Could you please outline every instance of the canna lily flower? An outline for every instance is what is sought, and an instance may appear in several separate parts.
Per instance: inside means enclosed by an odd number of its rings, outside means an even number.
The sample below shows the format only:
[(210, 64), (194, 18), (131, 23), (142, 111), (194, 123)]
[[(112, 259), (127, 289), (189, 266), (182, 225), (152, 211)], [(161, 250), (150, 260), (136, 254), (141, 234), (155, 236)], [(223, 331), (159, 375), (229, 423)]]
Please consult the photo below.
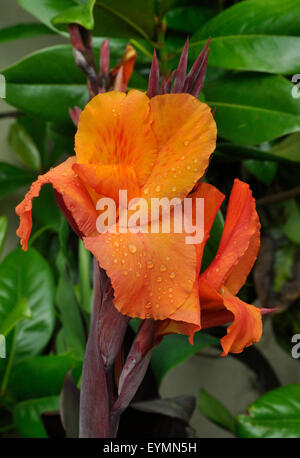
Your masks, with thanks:
[[(161, 323), (157, 331), (158, 335), (165, 335), (169, 333), (176, 332), (189, 335), (191, 339), (195, 331), (227, 323), (233, 322), (227, 330), (227, 334), (221, 339), (223, 350), (222, 357), (230, 352), (239, 353), (246, 347), (260, 340), (262, 333), (262, 310), (246, 303), (239, 299), (236, 295), (245, 282), (248, 275), (256, 259), (260, 244), (260, 223), (255, 207), (255, 202), (248, 185), (236, 179), (231, 194), (228, 206), (224, 228), (219, 247), (214, 260), (199, 277), (194, 295), (198, 295), (200, 304), (200, 325), (187, 323), (183, 315), (180, 323), (180, 313), (175, 313), (170, 320)], [(203, 183), (199, 185), (198, 194), (205, 195), (205, 237), (199, 249), (200, 264), (205, 244), (208, 239), (210, 230), (217, 212), (222, 202), (224, 197), (217, 189), (210, 185)], [(189, 314), (193, 312), (196, 317), (197, 310), (195, 298), (188, 306)]]
[[(166, 197), (184, 199), (192, 190), (199, 178), (203, 176), (216, 143), (216, 125), (209, 107), (190, 94), (169, 94), (159, 95), (150, 99), (142, 92), (134, 90), (127, 95), (116, 91), (99, 94), (90, 101), (80, 115), (75, 142), (76, 156), (69, 158), (62, 164), (39, 177), (16, 210), (20, 218), (20, 225), (17, 232), (21, 240), (22, 247), (26, 250), (32, 226), (31, 213), (33, 197), (37, 197), (43, 184), (50, 183), (54, 188), (59, 205), (78, 235), (82, 237), (86, 248), (91, 251), (111, 280), (114, 291), (114, 305), (121, 313), (130, 317), (149, 318), (163, 321), (182, 308), (192, 293), (198, 275), (197, 246), (185, 244), (185, 233), (155, 233), (98, 234), (96, 227), (98, 212), (96, 208), (97, 201), (103, 196), (113, 198), (117, 203), (119, 190), (126, 189), (130, 197), (159, 198)], [(198, 319), (201, 310), (198, 305)]]
[[(49, 183), (53, 186), (57, 202), (72, 227), (106, 272), (114, 290), (113, 306), (123, 315), (155, 320), (157, 342), (163, 335), (175, 332), (188, 335), (192, 344), (194, 333), (201, 329), (233, 321), (222, 341), (224, 355), (230, 351), (237, 352), (259, 340), (261, 333), (261, 313), (258, 309), (239, 300), (236, 296), (255, 260), (259, 246), (259, 223), (253, 199), (247, 185), (237, 180), (232, 191), (222, 238), (216, 258), (206, 270), (200, 274), (203, 251), (215, 217), (224, 197), (214, 186), (199, 182), (208, 167), (211, 154), (215, 149), (217, 130), (210, 108), (198, 100), (206, 69), (208, 54), (207, 45), (186, 76), (188, 42), (184, 49), (176, 72), (159, 87), (158, 65), (155, 53), (149, 79), (148, 95), (134, 89), (127, 94), (115, 90), (96, 95), (82, 111), (70, 112), (78, 128), (75, 139), (75, 155), (37, 179), (16, 209), (20, 218), (19, 235), (22, 247), (26, 250), (32, 227), (32, 200), (39, 195), (42, 185)], [(198, 197), (204, 198), (204, 241), (195, 245), (185, 244), (186, 233), (102, 233), (98, 233), (96, 224), (99, 214), (97, 203), (100, 198), (110, 197), (118, 204), (119, 190), (127, 190), (129, 198), (192, 198), (194, 203)], [(136, 56), (128, 47), (123, 61), (114, 73), (110, 72), (115, 89), (125, 90)], [(108, 73), (108, 48), (104, 42), (101, 52), (100, 74), (103, 81)], [(115, 228), (121, 228), (118, 220)]]

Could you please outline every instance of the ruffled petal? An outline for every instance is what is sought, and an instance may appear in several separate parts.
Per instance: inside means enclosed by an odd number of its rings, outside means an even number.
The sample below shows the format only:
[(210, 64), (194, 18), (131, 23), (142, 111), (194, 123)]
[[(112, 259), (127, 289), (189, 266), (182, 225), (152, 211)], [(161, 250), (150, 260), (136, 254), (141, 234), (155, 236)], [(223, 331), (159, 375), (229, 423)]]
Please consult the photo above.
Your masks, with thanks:
[(234, 296), (226, 289), (222, 295), (225, 308), (232, 313), (234, 317), (234, 321), (227, 329), (227, 335), (222, 338), (221, 342), (223, 349), (221, 356), (226, 356), (229, 352), (234, 353), (239, 353), (243, 351), (243, 349), (259, 341), (262, 334), (262, 321), (260, 309), (254, 306), (248, 304), (240, 300), (238, 297)]
[(78, 164), (91, 164), (100, 169), (104, 166), (120, 166), (133, 170), (139, 185), (143, 185), (150, 174), (152, 168), (157, 156), (157, 143), (151, 128), (151, 122), (149, 100), (145, 94), (134, 89), (127, 95), (122, 92), (113, 91), (97, 95), (85, 107), (81, 114), (75, 139), (75, 150)]
[(20, 219), (20, 224), (17, 233), (21, 240), (22, 249), (26, 250), (32, 227), (32, 200), (39, 195), (41, 188), (44, 184), (50, 183), (59, 195), (62, 203), (70, 213), (76, 226), (77, 232), (83, 235), (90, 235), (96, 232), (96, 225), (97, 213), (94, 205), (92, 199), (80, 180), (71, 169), (76, 159), (72, 157), (67, 159), (64, 163), (52, 169), (47, 173), (38, 177), (37, 181), (32, 184), (30, 189), (23, 200), (16, 208), (16, 212)]
[(196, 275), (196, 254), (194, 245), (185, 244), (185, 234), (143, 233), (134, 234), (130, 232), (113, 234), (107, 232), (95, 237), (85, 237), (84, 241), (86, 248), (92, 252), (111, 280), (114, 291), (114, 304), (120, 312), (132, 317), (147, 318), (153, 318), (158, 321), (170, 317), (187, 299), (192, 290)]
[(158, 145), (158, 156), (151, 174), (143, 188), (144, 196), (166, 197), (170, 198), (175, 197), (184, 198), (192, 189), (197, 180), (202, 177), (208, 165), (210, 156), (215, 148), (217, 131), (215, 122), (208, 106), (189, 94), (166, 94), (154, 97), (150, 101), (152, 120), (152, 126)]
[(215, 258), (210, 265), (202, 275), (218, 291), (224, 284), (235, 295), (244, 283), (256, 259), (260, 243), (260, 225), (255, 206), (255, 202), (248, 184), (242, 182), (236, 179), (233, 187), (228, 206), (224, 228), (218, 251)]

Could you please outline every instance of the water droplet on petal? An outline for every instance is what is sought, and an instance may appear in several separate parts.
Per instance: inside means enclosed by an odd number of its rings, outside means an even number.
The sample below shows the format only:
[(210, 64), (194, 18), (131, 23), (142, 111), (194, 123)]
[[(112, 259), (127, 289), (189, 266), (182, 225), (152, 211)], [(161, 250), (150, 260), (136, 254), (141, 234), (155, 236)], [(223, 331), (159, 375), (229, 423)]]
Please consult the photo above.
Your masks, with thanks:
[(119, 243), (118, 242), (114, 242), (114, 245), (115, 247), (119, 247)]
[(145, 188), (143, 191), (144, 194), (148, 194), (149, 192), (149, 188)]
[(153, 267), (153, 262), (151, 261), (147, 261), (147, 265), (148, 269), (152, 269)]
[(130, 244), (128, 245), (128, 249), (132, 254), (136, 253), (137, 249), (135, 245), (134, 244)]
[(162, 264), (160, 267), (160, 271), (162, 271), (162, 272), (167, 270), (167, 267), (166, 266)]
[(159, 282), (163, 281), (162, 280), (162, 278), (161, 277), (157, 277), (156, 281)]
[(184, 142), (184, 146), (188, 146), (190, 142), (189, 140), (185, 140)]
[(114, 262), (115, 264), (119, 261), (115, 258), (113, 262)]
[(171, 279), (175, 278), (176, 274), (173, 272), (170, 273), (170, 277)]
[(160, 185), (157, 185), (155, 189), (156, 192), (159, 192), (161, 188)]
[(173, 186), (172, 188), (172, 192), (175, 192), (177, 188), (175, 187), (177, 186)]

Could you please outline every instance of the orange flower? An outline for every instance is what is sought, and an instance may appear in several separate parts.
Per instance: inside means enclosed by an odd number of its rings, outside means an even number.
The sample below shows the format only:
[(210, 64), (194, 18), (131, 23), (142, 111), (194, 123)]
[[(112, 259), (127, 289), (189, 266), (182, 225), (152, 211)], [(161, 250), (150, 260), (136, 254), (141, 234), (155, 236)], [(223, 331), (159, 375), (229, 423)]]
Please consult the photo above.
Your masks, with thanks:
[[(199, 325), (187, 323), (184, 316), (177, 312), (167, 320), (163, 321), (158, 330), (158, 335), (164, 335), (169, 333), (176, 332), (189, 335), (191, 340), (195, 331), (202, 329), (227, 323), (233, 321), (232, 325), (228, 328), (226, 336), (221, 339), (223, 350), (223, 356), (229, 352), (238, 353), (260, 339), (262, 332), (262, 322), (260, 309), (245, 303), (235, 296), (243, 285), (256, 259), (260, 243), (260, 223), (255, 207), (255, 202), (248, 185), (236, 179), (229, 201), (224, 228), (218, 251), (210, 266), (200, 274), (194, 294), (198, 294), (200, 301), (200, 309), (201, 316)], [(199, 188), (198, 193), (206, 194), (205, 205), (205, 239), (199, 248), (201, 255), (215, 216), (224, 198), (214, 187), (203, 183)], [(195, 299), (193, 299), (194, 309), (188, 305), (189, 313), (193, 310), (197, 312)]]
[(51, 183), (56, 193), (57, 200), (71, 224), (82, 238), (86, 246), (94, 255), (110, 277), (114, 291), (114, 305), (121, 312), (131, 317), (150, 318), (165, 320), (175, 315), (199, 327), (200, 321), (199, 298), (194, 305), (196, 314), (186, 306), (193, 300), (200, 267), (199, 246), (185, 244), (185, 233), (153, 233), (99, 234), (96, 229), (97, 210), (96, 205), (99, 198), (105, 196), (118, 201), (118, 190), (126, 189), (130, 197), (185, 198), (192, 190), (197, 180), (203, 176), (216, 143), (216, 126), (209, 107), (189, 94), (171, 94), (159, 95), (150, 99), (142, 92), (134, 90), (127, 95), (114, 91), (98, 95), (91, 100), (81, 114), (75, 141), (76, 157), (69, 158), (66, 162), (39, 177), (16, 210), (20, 218), (20, 226), (17, 232), (21, 239), (22, 247), (26, 249), (32, 226), (31, 215), (32, 199), (37, 196), (43, 183)]

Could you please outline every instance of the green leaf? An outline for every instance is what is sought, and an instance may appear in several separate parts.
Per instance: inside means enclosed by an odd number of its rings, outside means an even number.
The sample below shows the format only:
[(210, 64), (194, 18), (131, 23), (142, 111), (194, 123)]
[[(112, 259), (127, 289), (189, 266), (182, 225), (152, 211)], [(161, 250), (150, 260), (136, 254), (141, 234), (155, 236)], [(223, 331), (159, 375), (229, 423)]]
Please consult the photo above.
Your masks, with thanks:
[[(6, 79), (6, 102), (26, 113), (41, 120), (72, 124), (68, 110), (76, 106), (83, 108), (89, 100), (85, 76), (81, 70), (75, 65), (73, 55), (72, 46), (68, 45), (57, 45), (34, 52), (18, 62), (2, 71)], [(119, 61), (119, 56), (124, 52), (125, 48), (120, 45), (125, 42), (115, 40), (111, 47), (112, 66)], [(134, 82), (141, 86), (145, 85), (145, 79), (135, 73), (130, 84)], [(95, 53), (96, 62), (99, 60), (99, 48)]]
[(63, 336), (68, 349), (73, 351), (77, 357), (82, 358), (84, 354), (86, 341), (83, 327), (83, 323), (78, 303), (76, 298), (73, 284), (71, 279), (67, 272), (68, 266), (61, 252), (58, 257), (57, 263), (60, 273), (56, 296), (56, 301), (61, 314), (61, 319), (63, 327)]
[(209, 419), (223, 428), (232, 432), (235, 434), (237, 425), (236, 420), (229, 410), (217, 399), (211, 395), (203, 389), (201, 389), (199, 397), (198, 406), (200, 413)]
[(297, 100), (291, 97), (292, 84), (281, 76), (244, 74), (224, 78), (206, 85), (204, 91), (207, 103), (211, 106), (216, 108), (215, 118), (220, 136), (241, 145), (252, 145), (268, 141), (293, 132), (300, 130), (300, 106)]
[(1, 255), (4, 245), (6, 238), (8, 225), (8, 221), (6, 216), (1, 216), (0, 219), (0, 255)]
[(0, 30), (0, 44), (11, 41), (19, 39), (32, 38), (38, 36), (51, 34), (54, 32), (44, 25), (35, 23), (27, 23), (23, 24), (19, 24), (12, 26), (7, 27)]
[(26, 131), (23, 126), (16, 122), (11, 125), (9, 132), (8, 138), (8, 142), (10, 146), (24, 164), (29, 168), (35, 170), (39, 170), (41, 167), (41, 160), (39, 152), (33, 140), (30, 136)]
[(22, 402), (16, 405), (14, 409), (14, 420), (15, 426), (18, 432), (22, 437), (27, 438), (47, 438), (47, 434), (43, 425), (40, 417), (42, 413), (47, 412), (51, 412), (59, 410), (59, 396), (50, 396), (37, 399), (34, 399)]
[(212, 17), (214, 13), (211, 9), (205, 7), (193, 6), (189, 6), (185, 7), (180, 7), (170, 10), (166, 15), (167, 28), (187, 33), (193, 33), (197, 31), (201, 25), (207, 21)]
[(31, 115), (47, 121), (70, 122), (68, 109), (75, 106), (84, 107), (88, 100), (88, 95), (85, 78), (80, 69), (75, 65), (71, 46), (67, 45), (60, 45), (36, 51), (2, 72), (6, 79), (6, 101), (10, 104)]
[(158, 384), (160, 384), (163, 378), (169, 370), (184, 362), (187, 359), (199, 351), (209, 346), (215, 345), (219, 343), (219, 340), (207, 334), (199, 332), (194, 335), (194, 345), (190, 344), (186, 336), (177, 334), (166, 335), (163, 340), (153, 351), (151, 361), (152, 368)]
[(270, 153), (275, 156), (291, 161), (300, 162), (300, 133), (296, 133), (290, 135), (284, 139), (280, 142), (279, 142), (270, 149)]
[(35, 178), (35, 174), (31, 173), (33, 172), (26, 171), (8, 163), (0, 162), (0, 199), (4, 198), (5, 196), (9, 194), (13, 191), (21, 187), (31, 183)]
[(191, 58), (195, 58), (203, 47), (208, 37), (211, 37), (209, 65), (237, 70), (254, 70), (272, 73), (292, 74), (299, 72), (300, 66), (299, 60), (300, 54), (299, 50), (300, 4), (292, 0), (283, 1), (279, 0), (249, 0), (237, 4), (227, 9), (209, 21), (192, 37), (190, 49)]
[(16, 249), (9, 254), (0, 265), (0, 325), (6, 322), (10, 313), (13, 313), (14, 308), (18, 306), (24, 311), (26, 304), (19, 304), (20, 298), (26, 298), (32, 314), (32, 319), (21, 320), (18, 324), (14, 357), (14, 364), (28, 358), (38, 355), (48, 342), (53, 332), (55, 319), (53, 301), (54, 303), (54, 284), (51, 271), (45, 259), (37, 252), (33, 248), (24, 253), (21, 249)]
[(300, 438), (300, 384), (289, 385), (270, 391), (251, 404), (248, 408), (249, 415), (238, 415), (237, 437), (250, 438)]
[(66, 30), (65, 24), (73, 22), (93, 30), (94, 35), (102, 36), (123, 37), (137, 38), (142, 37), (148, 40), (154, 35), (154, 0), (143, 0), (143, 14), (140, 13), (140, 0), (132, 0), (128, 3), (121, 0), (84, 0), (80, 2), (73, 0), (17, 0), (23, 8), (49, 27), (57, 31), (61, 27)]
[(9, 333), (15, 326), (19, 321), (25, 318), (28, 319), (32, 319), (32, 313), (26, 298), (21, 298), (16, 305), (7, 315), (0, 323), (0, 334), (7, 336)]
[(249, 160), (245, 160), (243, 163), (252, 174), (258, 179), (264, 183), (268, 185), (270, 185), (275, 177), (277, 172), (278, 166), (279, 165), (275, 162), (267, 161), (261, 161), (250, 159)]
[(282, 227), (282, 229), (286, 236), (293, 242), (300, 245), (300, 208), (298, 202), (294, 199), (289, 199), (288, 201), (284, 202), (283, 207), (286, 221)]
[(82, 363), (70, 353), (66, 353), (68, 354), (40, 356), (24, 361), (14, 367), (11, 373), (7, 393), (10, 396), (16, 401), (20, 401), (44, 397), (47, 396), (59, 395), (66, 375), (69, 370), (79, 366)]

